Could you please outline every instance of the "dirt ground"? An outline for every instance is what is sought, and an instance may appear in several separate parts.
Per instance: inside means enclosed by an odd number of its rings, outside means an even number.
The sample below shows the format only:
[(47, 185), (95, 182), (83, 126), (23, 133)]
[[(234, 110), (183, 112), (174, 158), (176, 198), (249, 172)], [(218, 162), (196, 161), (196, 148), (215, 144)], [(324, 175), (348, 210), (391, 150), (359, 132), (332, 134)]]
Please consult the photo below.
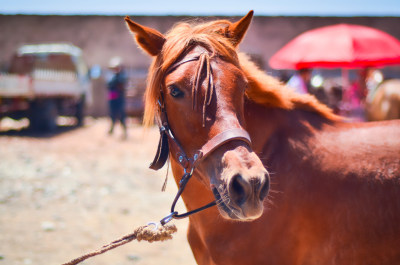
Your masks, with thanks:
[[(147, 168), (155, 153), (158, 140), (158, 128), (152, 128), (146, 131), (134, 120), (129, 121), (129, 138), (122, 141), (120, 127), (116, 128), (115, 134), (110, 137), (107, 133), (109, 120), (88, 118), (84, 127), (60, 126), (55, 133), (46, 135), (32, 133), (25, 129), (15, 130), (15, 128), (22, 127), (25, 123), (2, 122), (0, 133), (0, 264), (15, 265), (37, 264), (42, 265), (62, 264), (85, 253), (96, 249), (131, 232), (137, 227), (152, 221), (157, 221), (167, 214), (176, 191), (176, 186), (171, 176), (165, 193), (161, 192), (166, 169), (156, 172)], [(196, 264), (186, 239), (187, 220), (173, 221), (179, 229), (172, 240), (159, 243), (132, 242), (81, 263), (87, 265), (109, 265)], [(179, 211), (184, 209), (180, 204)]]

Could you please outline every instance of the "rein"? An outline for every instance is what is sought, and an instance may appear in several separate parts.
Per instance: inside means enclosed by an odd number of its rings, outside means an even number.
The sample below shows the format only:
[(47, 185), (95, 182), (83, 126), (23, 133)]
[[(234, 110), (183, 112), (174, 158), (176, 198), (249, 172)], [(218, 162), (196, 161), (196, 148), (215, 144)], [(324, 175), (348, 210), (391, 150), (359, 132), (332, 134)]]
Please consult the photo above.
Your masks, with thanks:
[[(179, 142), (174, 135), (169, 125), (167, 114), (164, 103), (164, 98), (162, 89), (160, 89), (160, 97), (159, 101), (160, 115), (159, 122), (160, 138), (156, 154), (154, 159), (150, 166), (150, 169), (157, 170), (163, 167), (167, 160), (169, 154), (173, 155), (183, 169), (184, 173), (179, 183), (178, 191), (173, 201), (170, 213), (160, 220), (160, 224), (164, 225), (173, 219), (181, 219), (216, 205), (217, 201), (213, 201), (197, 209), (181, 214), (174, 210), (178, 200), (183, 192), (195, 169), (198, 164), (215, 150), (227, 142), (234, 140), (240, 140), (245, 142), (249, 145), (251, 145), (250, 135), (243, 128), (234, 128), (226, 130), (218, 134), (206, 142), (199, 150), (194, 153), (193, 157), (187, 156)], [(210, 104), (212, 98), (213, 88), (213, 83), (209, 54), (203, 53), (200, 55), (174, 64), (167, 73), (171, 72), (179, 66), (188, 62), (199, 60), (198, 68), (196, 72), (196, 79), (192, 88), (193, 108), (195, 108), (195, 96), (198, 89), (201, 84), (200, 78), (204, 63), (206, 63), (206, 68), (207, 72), (206, 79), (207, 79), (206, 96), (203, 107), (203, 128), (205, 119), (205, 107)]]

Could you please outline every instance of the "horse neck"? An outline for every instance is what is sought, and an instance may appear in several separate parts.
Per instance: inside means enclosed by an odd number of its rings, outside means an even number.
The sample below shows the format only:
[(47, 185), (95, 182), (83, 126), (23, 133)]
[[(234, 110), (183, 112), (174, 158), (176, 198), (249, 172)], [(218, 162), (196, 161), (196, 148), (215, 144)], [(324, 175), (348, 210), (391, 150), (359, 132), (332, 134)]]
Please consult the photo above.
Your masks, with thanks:
[[(268, 166), (271, 161), (267, 161), (270, 154), (280, 154), (284, 153), (287, 146), (288, 141), (302, 143), (303, 146), (313, 134), (323, 129), (326, 124), (333, 122), (315, 112), (295, 108), (290, 110), (274, 107), (269, 107), (254, 102), (250, 100), (246, 100), (245, 105), (245, 111), (246, 129), (249, 133), (252, 140), (253, 150), (259, 155), (263, 162)], [(297, 152), (295, 151), (307, 152), (307, 150), (292, 150), (290, 151)]]

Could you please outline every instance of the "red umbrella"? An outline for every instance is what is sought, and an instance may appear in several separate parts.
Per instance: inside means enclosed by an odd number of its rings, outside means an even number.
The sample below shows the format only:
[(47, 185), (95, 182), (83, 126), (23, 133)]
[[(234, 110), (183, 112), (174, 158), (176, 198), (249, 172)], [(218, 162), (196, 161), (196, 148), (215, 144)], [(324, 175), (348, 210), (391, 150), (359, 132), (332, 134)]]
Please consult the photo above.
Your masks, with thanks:
[(400, 64), (400, 41), (386, 33), (376, 29), (359, 25), (337, 24), (338, 25), (327, 26), (304, 32), (291, 41), (282, 48), (270, 59), (269, 63), (272, 68), (279, 69), (290, 69), (313, 68), (348, 68), (371, 67), (393, 64)]

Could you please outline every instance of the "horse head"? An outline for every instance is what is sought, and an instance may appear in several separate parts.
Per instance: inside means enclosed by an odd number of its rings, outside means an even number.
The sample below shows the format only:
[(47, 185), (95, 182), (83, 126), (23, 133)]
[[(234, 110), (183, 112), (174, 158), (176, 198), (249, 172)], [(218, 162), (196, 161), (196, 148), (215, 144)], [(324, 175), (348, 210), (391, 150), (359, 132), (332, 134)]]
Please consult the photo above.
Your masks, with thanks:
[[(245, 93), (248, 81), (239, 64), (236, 48), (245, 34), (253, 16), (252, 11), (235, 23), (223, 20), (192, 27), (188, 24), (181, 24), (165, 36), (156, 30), (141, 25), (125, 17), (128, 27), (135, 36), (137, 42), (142, 49), (155, 58), (150, 68), (146, 93), (145, 123), (150, 124), (155, 118), (161, 120), (160, 127), (167, 125), (172, 134), (168, 142), (172, 168), (175, 174), (182, 174), (184, 169), (196, 167), (195, 175), (212, 190), (217, 202), (218, 208), (222, 216), (229, 219), (245, 220), (253, 220), (261, 216), (263, 209), (263, 201), (269, 190), (269, 175), (258, 156), (252, 151), (249, 136), (245, 131), (244, 108)], [(161, 166), (166, 162), (164, 158)]]

